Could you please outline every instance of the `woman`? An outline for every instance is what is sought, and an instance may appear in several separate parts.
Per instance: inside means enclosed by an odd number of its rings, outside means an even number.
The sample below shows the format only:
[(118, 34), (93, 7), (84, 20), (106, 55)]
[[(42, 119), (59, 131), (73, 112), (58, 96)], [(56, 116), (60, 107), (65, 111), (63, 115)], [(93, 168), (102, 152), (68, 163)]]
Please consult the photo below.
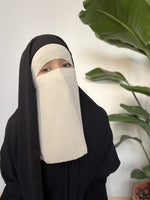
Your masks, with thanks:
[(106, 112), (99, 106), (78, 86), (75, 73), (75, 68), (71, 54), (65, 42), (57, 36), (48, 34), (38, 36), (32, 39), (25, 49), (21, 58), (19, 76), (19, 86), (18, 107), (9, 119), (6, 126), (4, 141), (1, 148), (1, 174), (6, 184), (0, 200), (96, 200), (107, 200), (106, 183), (107, 176), (118, 168), (120, 162), (114, 147), (112, 134)]

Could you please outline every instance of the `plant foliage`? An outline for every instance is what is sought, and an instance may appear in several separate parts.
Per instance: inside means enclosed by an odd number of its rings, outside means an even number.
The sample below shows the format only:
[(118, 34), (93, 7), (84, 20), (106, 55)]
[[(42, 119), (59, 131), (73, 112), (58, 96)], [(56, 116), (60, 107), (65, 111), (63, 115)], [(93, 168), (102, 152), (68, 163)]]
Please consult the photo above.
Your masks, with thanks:
[(149, 27), (150, 21), (150, 0), (131, 0), (116, 0), (85, 0), (83, 3), (85, 11), (84, 9), (78, 14), (83, 23), (88, 24), (95, 33), (96, 37), (116, 46), (128, 48), (144, 54), (150, 59), (149, 40), (150, 42), (150, 25)]
[[(150, 0), (87, 0), (83, 1), (84, 9), (79, 14), (81, 21), (85, 24), (89, 25), (94, 32), (97, 38), (101, 39), (110, 44), (114, 45), (118, 47), (125, 47), (143, 54), (150, 60)], [(125, 111), (125, 113), (113, 114), (109, 115), (109, 120), (135, 124), (142, 128), (150, 140), (150, 113), (141, 104), (139, 100), (135, 94), (138, 93), (150, 97), (150, 87), (136, 86), (130, 84), (124, 75), (119, 72), (114, 72), (110, 71), (100, 68), (95, 68), (85, 74), (86, 78), (92, 81), (111, 80), (119, 83), (122, 88), (127, 90), (132, 93), (136, 101), (136, 105), (126, 105), (121, 103), (120, 105)], [(131, 178), (142, 179), (146, 179), (150, 180), (150, 157), (145, 148), (141, 139), (128, 135), (122, 135), (119, 142), (115, 145), (117, 147), (122, 143), (127, 140), (133, 140), (137, 142), (141, 147), (147, 160), (148, 164), (141, 169), (135, 168), (131, 173)]]

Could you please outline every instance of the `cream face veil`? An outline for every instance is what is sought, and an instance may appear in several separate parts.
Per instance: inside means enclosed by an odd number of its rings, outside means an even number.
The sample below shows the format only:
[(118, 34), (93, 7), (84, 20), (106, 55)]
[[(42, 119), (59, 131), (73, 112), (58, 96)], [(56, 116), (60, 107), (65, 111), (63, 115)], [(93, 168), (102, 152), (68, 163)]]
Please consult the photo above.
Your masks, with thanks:
[(65, 47), (59, 44), (47, 44), (42, 47), (37, 51), (33, 57), (31, 65), (31, 69), (34, 83), (36, 90), (37, 107), (38, 115), (39, 135), (41, 155), (40, 158), (47, 163), (56, 163), (68, 161), (76, 159), (81, 157), (87, 153), (87, 147), (85, 139), (81, 115), (80, 103), (79, 96), (78, 85), (74, 68), (58, 68), (49, 72), (37, 76), (42, 67), (48, 62), (54, 59), (62, 59), (66, 60), (73, 65), (70, 53)]

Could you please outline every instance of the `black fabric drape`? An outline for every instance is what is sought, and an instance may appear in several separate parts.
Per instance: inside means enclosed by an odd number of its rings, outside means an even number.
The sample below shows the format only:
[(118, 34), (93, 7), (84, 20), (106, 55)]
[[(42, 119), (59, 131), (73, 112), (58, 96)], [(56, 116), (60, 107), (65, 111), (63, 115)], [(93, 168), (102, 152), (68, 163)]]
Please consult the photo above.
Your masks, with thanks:
[(84, 200), (108, 200), (108, 198), (106, 188), (106, 179), (108, 178), (104, 177), (100, 179), (98, 179), (90, 185), (85, 195)]
[[(56, 193), (61, 194), (62, 195), (61, 200), (84, 200), (84, 197), (91, 187), (90, 185), (102, 177), (106, 177), (117, 169), (120, 163), (113, 144), (113, 139), (106, 112), (99, 106), (79, 87), (81, 110), (85, 136), (88, 148), (88, 153), (79, 159), (67, 162), (55, 164), (50, 164), (47, 166), (41, 164), (40, 155), (40, 151), (37, 116), (36, 93), (35, 86), (34, 88), (31, 72), (31, 60), (36, 51), (45, 44), (54, 43), (60, 44), (68, 48), (62, 39), (56, 36), (47, 34), (35, 37), (30, 41), (22, 55), (20, 64), (19, 79), (18, 107), (9, 119), (6, 126), (5, 135), (3, 143), (0, 151), (1, 159), (0, 165), (1, 169), (1, 174), (6, 184), (0, 200), (57, 200)], [(64, 189), (62, 194), (59, 186), (59, 180), (64, 184)], [(50, 199), (45, 199), (45, 194), (51, 191)], [(46, 177), (50, 181), (48, 190), (44, 189), (48, 187)], [(55, 183), (57, 190), (51, 190)], [(47, 173), (49, 175), (44, 177)], [(62, 173), (65, 175), (61, 177)]]

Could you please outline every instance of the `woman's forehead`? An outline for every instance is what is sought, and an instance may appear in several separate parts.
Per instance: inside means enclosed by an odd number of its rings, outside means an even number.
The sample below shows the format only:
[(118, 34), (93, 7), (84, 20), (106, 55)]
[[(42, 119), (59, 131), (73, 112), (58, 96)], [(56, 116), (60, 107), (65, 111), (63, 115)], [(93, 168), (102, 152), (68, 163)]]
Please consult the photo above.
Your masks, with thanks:
[(67, 48), (59, 44), (47, 44), (40, 48), (35, 54), (32, 59), (31, 66), (32, 69), (35, 75), (36, 76), (39, 72), (42, 67), (48, 62), (55, 59), (62, 59), (67, 60), (72, 66), (73, 64), (73, 62), (72, 57), (70, 53)]
[(56, 35), (50, 34), (42, 34), (44, 35), (40, 35), (35, 37), (30, 41), (28, 45), (32, 46), (31, 47), (31, 59), (38, 50), (39, 49), (44, 46), (48, 44), (59, 44), (63, 46), (69, 50), (68, 46), (67, 45), (63, 39)]

